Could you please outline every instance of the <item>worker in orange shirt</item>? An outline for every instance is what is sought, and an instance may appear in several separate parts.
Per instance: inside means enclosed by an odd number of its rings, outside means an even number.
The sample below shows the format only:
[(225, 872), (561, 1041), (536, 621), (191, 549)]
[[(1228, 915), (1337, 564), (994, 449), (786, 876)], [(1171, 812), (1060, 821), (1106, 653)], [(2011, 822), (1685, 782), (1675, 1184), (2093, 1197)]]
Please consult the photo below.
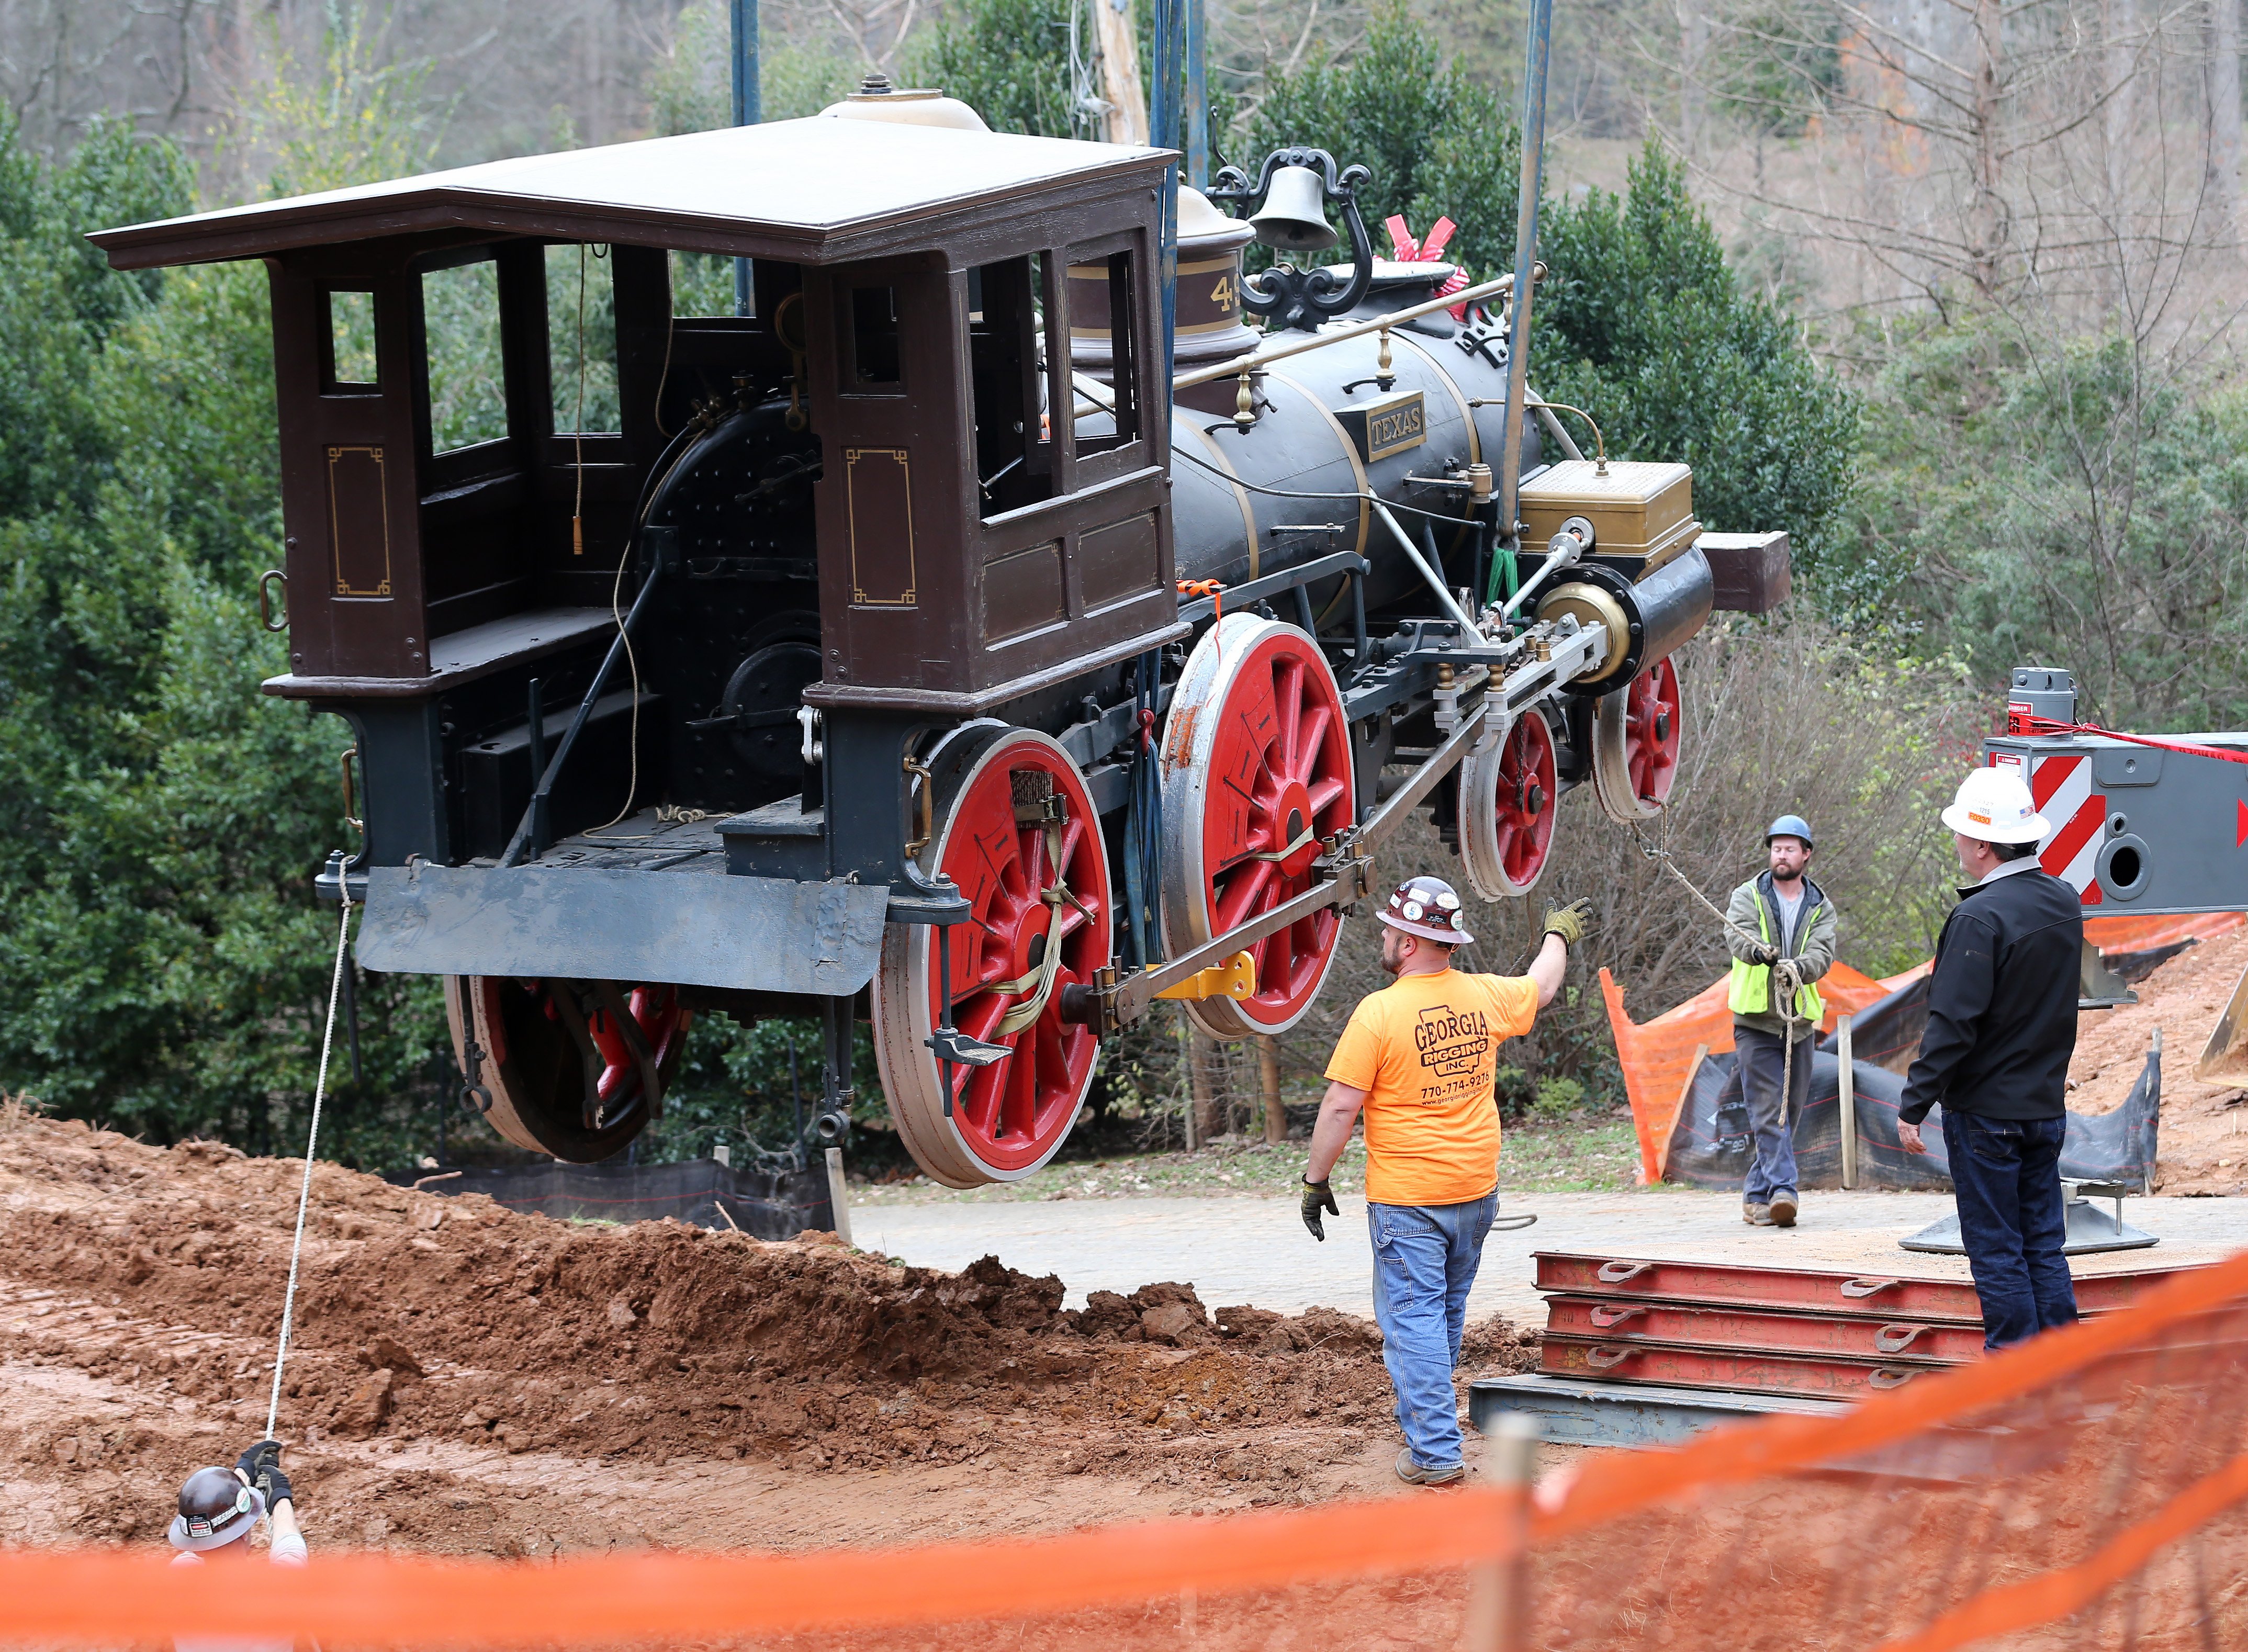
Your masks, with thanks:
[(1315, 1238), (1325, 1239), (1320, 1211), (1340, 1214), (1327, 1180), (1362, 1111), (1366, 1119), (1367, 1217), (1374, 1255), (1374, 1300), (1406, 1444), (1395, 1463), (1398, 1477), (1418, 1486), (1454, 1484), (1464, 1477), (1463, 1442), (1451, 1375), (1459, 1356), (1466, 1303), (1494, 1217), (1500, 1131), (1493, 1089), (1499, 1043), (1528, 1032), (1563, 983), (1569, 946), (1580, 941), (1589, 903), (1582, 900), (1548, 912), (1539, 951), (1522, 977), (1469, 974), (1451, 968), (1453, 950), (1469, 940), (1457, 894), (1442, 880), (1418, 875), (1398, 888), (1379, 920), (1385, 926), (1381, 963), (1395, 982), (1360, 1001), (1333, 1052), (1304, 1179), (1303, 1218)]

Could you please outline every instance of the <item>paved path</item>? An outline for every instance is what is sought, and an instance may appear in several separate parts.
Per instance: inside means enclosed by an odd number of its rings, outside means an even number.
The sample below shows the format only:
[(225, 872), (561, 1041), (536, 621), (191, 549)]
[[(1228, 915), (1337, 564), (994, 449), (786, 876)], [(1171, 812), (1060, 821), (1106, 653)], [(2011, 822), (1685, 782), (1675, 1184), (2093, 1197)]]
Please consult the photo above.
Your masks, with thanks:
[[(1094, 1288), (1126, 1292), (1157, 1279), (1189, 1281), (1210, 1307), (1244, 1304), (1291, 1313), (1319, 1304), (1371, 1316), (1370, 1252), (1361, 1201), (1346, 1197), (1342, 1219), (1327, 1218), (1328, 1243), (1316, 1244), (1300, 1225), (1292, 1198), (1246, 1197), (1081, 1199), (1018, 1203), (941, 1203), (853, 1210), (854, 1243), (920, 1265), (957, 1269), (987, 1253), (1025, 1272), (1059, 1274), (1074, 1307)], [(1665, 1188), (1603, 1194), (1568, 1193), (1502, 1196), (1501, 1211), (1536, 1210), (1541, 1218), (1534, 1228), (1491, 1235), (1470, 1307), (1476, 1316), (1498, 1311), (1521, 1324), (1542, 1324), (1543, 1308), (1532, 1284), (1532, 1253), (1539, 1250), (1588, 1251), (1623, 1257), (1791, 1264), (1798, 1266), (1965, 1278), (1964, 1259), (1903, 1252), (1895, 1241), (1952, 1211), (1945, 1194), (1811, 1192), (1795, 1230), (1750, 1229), (1740, 1222), (1737, 1196)], [(2076, 1258), (2079, 1273), (2213, 1260), (2248, 1245), (2248, 1200), (2159, 1198), (2127, 1200), (2125, 1219), (2163, 1240), (2154, 1249)]]

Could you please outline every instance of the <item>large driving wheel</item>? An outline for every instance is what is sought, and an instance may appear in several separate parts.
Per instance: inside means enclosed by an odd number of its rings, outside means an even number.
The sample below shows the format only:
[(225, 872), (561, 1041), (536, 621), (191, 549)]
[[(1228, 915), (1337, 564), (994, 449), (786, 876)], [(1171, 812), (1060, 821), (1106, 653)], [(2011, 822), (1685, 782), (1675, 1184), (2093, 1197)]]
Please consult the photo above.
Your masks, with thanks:
[(1593, 713), (1592, 777), (1595, 796), (1605, 813), (1618, 824), (1631, 825), (1654, 817), (1667, 804), (1677, 775), (1683, 718), (1681, 689), (1676, 668), (1668, 657), (1640, 671), (1627, 685), (1598, 699)]
[(909, 1152), (932, 1179), (958, 1189), (1023, 1177), (1048, 1162), (1067, 1134), (1093, 1081), (1098, 1045), (1091, 1031), (1062, 1020), (1063, 988), (1086, 984), (1110, 959), (1110, 881), (1096, 812), (1080, 772), (1060, 744), (1041, 732), (982, 724), (958, 730), (929, 760), (935, 833), (920, 860), (926, 872), (950, 876), (974, 915), (951, 929), (949, 943), (954, 1025), (970, 1038), (1004, 1046), (1010, 1053), (983, 1068), (954, 1065), (948, 1074), (926, 1044), (942, 1013), (937, 936), (929, 926), (894, 924), (887, 930), (872, 999), (879, 1068), (893, 1118)]
[(669, 985), (624, 988), (613, 983), (524, 981), (511, 977), (452, 977), (446, 978), (446, 1004), (454, 1050), (474, 1103), (500, 1135), (517, 1145), (570, 1162), (596, 1162), (622, 1149), (650, 1121), (679, 1064), (691, 1017)]
[[(1171, 702), (1162, 741), (1163, 819), (1162, 922), (1166, 946), (1175, 956), (1310, 889), (1320, 843), (1354, 822), (1354, 778), (1344, 708), (1332, 671), (1313, 640), (1293, 626), (1238, 613), (1210, 629), (1189, 657)], [(1231, 1039), (1284, 1031), (1307, 1011), (1333, 963), (1342, 919), (1328, 907), (1248, 947), (1257, 964), (1257, 991), (1247, 999), (1217, 998), (1184, 1004), (1190, 1019), (1215, 1038)]]
[(1463, 865), (1471, 887), (1486, 900), (1520, 896), (1536, 886), (1547, 865), (1557, 814), (1556, 754), (1551, 730), (1544, 716), (1534, 707), (1525, 709), (1504, 738), (1468, 755), (1460, 770), (1460, 840)]

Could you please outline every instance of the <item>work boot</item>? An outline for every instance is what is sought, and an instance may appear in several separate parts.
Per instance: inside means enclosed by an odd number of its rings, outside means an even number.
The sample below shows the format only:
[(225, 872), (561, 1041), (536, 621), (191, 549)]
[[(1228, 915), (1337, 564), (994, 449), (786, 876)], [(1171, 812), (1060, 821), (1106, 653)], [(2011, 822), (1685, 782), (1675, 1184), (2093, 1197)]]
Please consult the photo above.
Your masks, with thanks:
[(1765, 1203), (1753, 1202), (1744, 1202), (1743, 1207), (1743, 1220), (1750, 1225), (1774, 1225), (1770, 1206)]
[(1409, 1484), (1430, 1487), (1441, 1487), (1456, 1484), (1464, 1478), (1464, 1463), (1437, 1470), (1424, 1469), (1414, 1461), (1410, 1446), (1401, 1450), (1395, 1464), (1397, 1477)]
[(1782, 1228), (1792, 1228), (1797, 1220), (1799, 1207), (1798, 1196), (1790, 1190), (1775, 1194), (1768, 1208), (1769, 1219), (1773, 1225)]

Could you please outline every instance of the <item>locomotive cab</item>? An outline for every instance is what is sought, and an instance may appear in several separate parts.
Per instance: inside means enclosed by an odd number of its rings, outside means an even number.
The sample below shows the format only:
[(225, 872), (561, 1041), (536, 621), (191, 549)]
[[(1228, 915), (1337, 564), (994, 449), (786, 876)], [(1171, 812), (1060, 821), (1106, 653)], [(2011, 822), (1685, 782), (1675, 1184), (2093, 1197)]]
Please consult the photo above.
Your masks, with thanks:
[[(366, 866), (502, 859), (531, 798), (531, 756), (565, 735), (575, 702), (653, 569), (663, 573), (649, 629), (580, 730), (581, 750), (547, 803), (548, 841), (651, 805), (726, 815), (804, 792), (799, 703), (972, 716), (1091, 658), (1124, 658), (1175, 634), (1166, 481), (1169, 398), (1155, 369), (1156, 154), (864, 120), (778, 123), (483, 167), (113, 232), (97, 238), (121, 266), (259, 256), (270, 268), (282, 461), (290, 669), (265, 691), (339, 712), (353, 726), (367, 796)], [(1124, 329), (1122, 428), (1078, 441), (1069, 407), (1064, 271), (1098, 266)], [(736, 304), (734, 258), (752, 259), (745, 304)]]
[[(1437, 265), (1373, 276), (1347, 169), (1319, 150), (1278, 151), (1231, 202), (1292, 176), (1301, 202), (1345, 201), (1361, 277), (1322, 301), (1319, 271), (1241, 276), (1241, 243), (1271, 227), (1182, 191), (1172, 353), (1161, 307), (1162, 151), (990, 134), (977, 120), (910, 124), (943, 100), (872, 86), (832, 115), (507, 161), (105, 232), (94, 237), (120, 269), (256, 257), (270, 270), (284, 524), (289, 671), (264, 686), (347, 723), (346, 794), (365, 799), (362, 851), (320, 887), (366, 900), (358, 956), (367, 968), (442, 976), (465, 1100), (513, 1141), (574, 1162), (614, 1154), (659, 1114), (694, 1013), (822, 1018), (826, 1101), (808, 1146), (850, 1129), (853, 1025), (871, 1020), (889, 1117), (926, 1172), (956, 1187), (1027, 1176), (1057, 1152), (1090, 1092), (1100, 1043), (1171, 996), (1216, 1038), (1278, 1034), (1310, 1010), (1382, 837), (1425, 808), (1486, 897), (1526, 894), (1544, 871), (1560, 793), (1583, 781), (1621, 822), (1660, 811), (1676, 771), (1682, 704), (1669, 655), (1718, 605), (1762, 609), (1785, 594), (1786, 536), (1705, 534), (1683, 466), (1587, 461), (1525, 387), (1507, 278), (1458, 288)], [(1299, 330), (1260, 334), (1245, 323), (1258, 305)]]

